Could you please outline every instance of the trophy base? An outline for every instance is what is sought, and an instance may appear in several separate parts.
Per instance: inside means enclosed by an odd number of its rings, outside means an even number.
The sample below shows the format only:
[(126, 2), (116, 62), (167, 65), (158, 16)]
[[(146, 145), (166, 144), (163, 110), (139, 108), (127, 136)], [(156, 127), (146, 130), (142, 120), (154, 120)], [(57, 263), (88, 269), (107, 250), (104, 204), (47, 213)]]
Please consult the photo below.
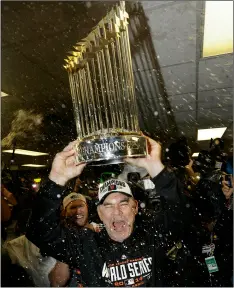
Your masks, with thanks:
[(86, 139), (81, 140), (75, 147), (76, 151), (76, 159), (77, 163), (81, 162), (85, 162), (91, 165), (106, 165), (124, 163), (123, 159), (126, 157), (145, 157), (147, 154), (147, 145), (145, 137), (137, 135), (131, 135), (105, 136), (99, 135), (101, 136), (93, 136), (92, 138)]

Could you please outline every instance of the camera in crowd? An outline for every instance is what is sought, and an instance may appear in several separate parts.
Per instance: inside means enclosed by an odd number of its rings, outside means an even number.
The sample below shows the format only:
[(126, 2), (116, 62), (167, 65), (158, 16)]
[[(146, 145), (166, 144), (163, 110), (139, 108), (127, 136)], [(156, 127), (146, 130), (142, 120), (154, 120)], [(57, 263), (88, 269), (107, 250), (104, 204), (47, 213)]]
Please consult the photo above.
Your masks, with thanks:
[(219, 138), (211, 139), (209, 148), (211, 149), (209, 151), (205, 150), (201, 150), (197, 158), (194, 162), (193, 169), (201, 174), (201, 179), (198, 184), (197, 187), (198, 196), (203, 199), (199, 205), (203, 215), (207, 213), (207, 217), (215, 219), (219, 216), (225, 204), (225, 198), (221, 190), (222, 180), (226, 179), (231, 183), (229, 178), (226, 174), (233, 175), (233, 165), (232, 161), (233, 157), (229, 157), (224, 151), (224, 141)]
[(209, 171), (214, 169), (215, 167), (215, 160), (211, 155), (209, 151), (205, 150), (201, 150), (198, 156), (194, 161), (193, 166), (193, 170), (202, 174), (203, 175), (207, 173)]
[(209, 151), (205, 150), (201, 150), (197, 158), (194, 162), (194, 163), (193, 167), (194, 171), (199, 172), (203, 175), (204, 175), (210, 172), (210, 171), (218, 169), (219, 170), (224, 171), (225, 164), (228, 158), (226, 153), (224, 153), (224, 142), (223, 140), (219, 138), (214, 138), (216, 139), (211, 139), (209, 148), (211, 149)]

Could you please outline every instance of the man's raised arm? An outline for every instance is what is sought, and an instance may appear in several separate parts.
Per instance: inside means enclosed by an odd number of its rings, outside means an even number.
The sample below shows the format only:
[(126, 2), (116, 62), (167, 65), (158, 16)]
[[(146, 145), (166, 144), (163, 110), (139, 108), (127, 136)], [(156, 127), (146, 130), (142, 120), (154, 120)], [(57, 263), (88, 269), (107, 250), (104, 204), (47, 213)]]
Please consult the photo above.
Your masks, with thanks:
[(184, 205), (183, 200), (182, 192), (180, 184), (177, 178), (174, 173), (164, 166), (161, 161), (161, 148), (160, 144), (153, 140), (147, 137), (148, 145), (148, 150), (149, 152), (146, 158), (135, 158), (137, 159), (128, 158), (124, 160), (129, 163), (136, 166), (145, 168), (148, 172), (152, 180), (155, 185), (155, 189), (160, 196), (162, 208), (160, 213), (152, 217), (151, 221), (157, 220), (155, 223), (159, 224), (160, 223), (164, 226), (163, 229), (166, 233), (175, 231), (177, 235), (178, 230), (182, 232), (180, 228), (184, 227), (183, 226), (183, 220), (182, 213)]
[(153, 140), (147, 137), (148, 144), (148, 148), (149, 152), (146, 158), (126, 158), (125, 161), (133, 165), (144, 168), (146, 169), (151, 177), (153, 182), (154, 182), (156, 191), (163, 197), (168, 201), (179, 202), (180, 200), (181, 188), (179, 187), (179, 183), (174, 173), (170, 171), (162, 164), (161, 159), (161, 148), (160, 144)]
[(76, 165), (75, 160), (75, 151), (73, 148), (76, 141), (69, 144), (63, 151), (57, 154), (53, 162), (51, 172), (50, 172), (48, 181), (43, 185), (37, 195), (34, 207), (30, 219), (27, 230), (26, 237), (43, 251), (59, 260), (64, 261), (70, 257), (67, 247), (68, 243), (69, 231), (66, 229), (61, 227), (60, 222), (60, 208), (62, 196), (64, 192), (67, 181), (81, 174), (86, 164), (82, 163)]

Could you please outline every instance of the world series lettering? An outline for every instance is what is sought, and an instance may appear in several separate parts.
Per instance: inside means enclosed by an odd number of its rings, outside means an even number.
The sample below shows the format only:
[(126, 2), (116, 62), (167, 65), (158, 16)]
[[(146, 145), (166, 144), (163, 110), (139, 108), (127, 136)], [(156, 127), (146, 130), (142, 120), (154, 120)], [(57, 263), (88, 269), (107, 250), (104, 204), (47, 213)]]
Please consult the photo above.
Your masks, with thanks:
[(126, 260), (122, 262), (113, 263), (109, 263), (108, 266), (105, 262), (102, 271), (102, 277), (104, 277), (108, 279), (113, 285), (117, 287), (122, 286), (132, 286), (130, 287), (138, 286), (144, 284), (145, 279), (150, 277), (151, 276), (152, 264), (152, 257), (144, 258), (143, 257), (139, 259)]

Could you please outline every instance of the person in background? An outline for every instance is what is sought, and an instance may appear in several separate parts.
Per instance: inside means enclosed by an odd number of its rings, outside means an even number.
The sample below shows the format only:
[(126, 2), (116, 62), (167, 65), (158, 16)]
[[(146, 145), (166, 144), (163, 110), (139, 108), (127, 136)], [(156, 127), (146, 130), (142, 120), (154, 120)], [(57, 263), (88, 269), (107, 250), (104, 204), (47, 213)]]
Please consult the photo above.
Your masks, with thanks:
[(14, 231), (17, 236), (19, 236), (26, 233), (26, 226), (31, 213), (32, 208), (35, 198), (35, 196), (36, 192), (34, 187), (35, 183), (33, 185), (29, 184), (30, 182), (23, 177), (19, 178), (20, 181), (20, 185), (18, 193), (16, 194), (18, 201), (19, 204), (17, 208), (16, 223)]
[[(73, 192), (64, 198), (63, 203), (62, 220), (62, 224), (67, 227), (78, 229), (82, 228), (86, 228), (96, 232), (100, 232), (102, 226), (93, 222), (89, 223), (88, 219), (89, 217), (87, 201), (86, 197), (84, 195)], [(70, 279), (71, 283), (69, 285), (74, 282), (80, 282), (74, 271), (70, 271), (69, 267), (70, 266), (62, 262), (58, 261), (54, 267), (49, 274), (50, 283), (52, 287), (65, 287)]]
[[(6, 245), (6, 249), (11, 260), (12, 264), (16, 264), (24, 269), (32, 280), (35, 286), (40, 287), (48, 287), (51, 285), (54, 287), (64, 287), (70, 278), (70, 273), (69, 266), (64, 263), (56, 261), (58, 260), (45, 254), (40, 249), (27, 239), (25, 235), (22, 235), (10, 241)], [(94, 231), (99, 231), (100, 227), (95, 223), (88, 223), (88, 209), (86, 199), (83, 195), (75, 193), (71, 193), (64, 198), (61, 214), (61, 222), (64, 226), (74, 229), (85, 227)]]
[(230, 183), (224, 179), (222, 182), (222, 191), (227, 201), (228, 200), (232, 198), (234, 188), (233, 187), (233, 178), (234, 177), (230, 176), (231, 180), (231, 184), (232, 183), (230, 187)]
[[(198, 194), (201, 200), (197, 206), (200, 210), (201, 217), (207, 221), (204, 221), (204, 225), (210, 234), (210, 239), (206, 242), (205, 246), (213, 245), (214, 249), (213, 253), (219, 270), (210, 276), (212, 287), (229, 287), (233, 284), (231, 278), (233, 274), (233, 212), (232, 208), (233, 198), (233, 170), (223, 169), (222, 171), (214, 169), (209, 178), (198, 184), (200, 194)], [(227, 163), (224, 163), (223, 168), (228, 168)], [(209, 163), (207, 163), (207, 167), (209, 168)], [(202, 205), (202, 200), (204, 204)]]
[(68, 227), (74, 227), (83, 228), (81, 227), (87, 228), (93, 230), (95, 230), (95, 223), (89, 223), (88, 219), (89, 217), (87, 201), (86, 197), (84, 195), (73, 192), (72, 192), (64, 198), (63, 203), (63, 205), (62, 218), (66, 221), (62, 223)]
[(7, 234), (6, 230), (8, 225), (10, 224), (12, 213), (13, 208), (17, 205), (17, 202), (13, 194), (7, 190), (3, 183), (2, 185), (1, 183), (1, 236), (4, 241), (7, 239)]
[(219, 286), (226, 287), (231, 287), (233, 283), (232, 284), (233, 268), (233, 192), (234, 182), (233, 177), (230, 173), (230, 181), (225, 180), (225, 174), (223, 177), (222, 184), (221, 188), (224, 196), (225, 196), (226, 202), (221, 213), (217, 219), (213, 229), (213, 234), (216, 240), (215, 243), (215, 257), (219, 268), (219, 272), (217, 272), (217, 279)]

